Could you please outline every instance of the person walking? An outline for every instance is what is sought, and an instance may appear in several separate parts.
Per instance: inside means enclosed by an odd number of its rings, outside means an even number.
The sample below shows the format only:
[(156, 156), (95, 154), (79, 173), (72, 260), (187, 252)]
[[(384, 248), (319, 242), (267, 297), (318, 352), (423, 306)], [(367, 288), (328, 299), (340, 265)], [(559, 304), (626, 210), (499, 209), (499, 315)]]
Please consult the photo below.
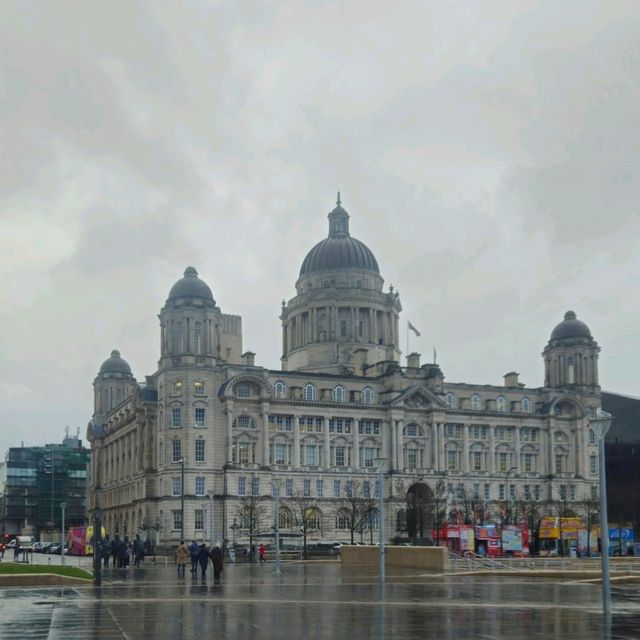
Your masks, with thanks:
[(200, 564), (202, 580), (206, 580), (206, 572), (210, 558), (210, 555), (204, 543), (200, 545), (197, 558), (197, 562)]
[(116, 569), (120, 545), (119, 535), (116, 533), (112, 545), (112, 566)]
[(133, 545), (134, 559), (135, 567), (140, 568), (141, 561), (144, 557), (144, 549), (143, 542), (141, 539), (139, 534), (136, 534)]
[(102, 556), (104, 564), (104, 568), (109, 568), (109, 560), (111, 556), (112, 552), (112, 543), (109, 535), (107, 534), (103, 542), (102, 549)]
[(191, 562), (191, 573), (196, 575), (197, 569), (199, 554), (199, 547), (195, 540), (193, 539), (188, 548), (189, 550)]
[(189, 551), (182, 540), (176, 551), (175, 556), (177, 568), (178, 577), (185, 577), (185, 566), (189, 555)]
[(266, 561), (265, 552), (266, 554), (266, 549), (263, 543), (260, 543), (259, 548), (258, 548), (260, 564), (264, 563)]
[(214, 584), (220, 584), (220, 579), (221, 573), (223, 569), (223, 562), (222, 553), (220, 547), (216, 545), (211, 551), (211, 558), (213, 566), (214, 574)]

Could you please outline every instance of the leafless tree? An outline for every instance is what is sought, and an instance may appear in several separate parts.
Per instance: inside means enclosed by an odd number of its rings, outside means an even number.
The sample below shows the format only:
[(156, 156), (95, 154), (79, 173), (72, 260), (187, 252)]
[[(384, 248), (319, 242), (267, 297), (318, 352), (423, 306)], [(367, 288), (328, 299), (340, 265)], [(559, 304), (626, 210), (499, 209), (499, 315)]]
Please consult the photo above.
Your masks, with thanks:
[(296, 491), (293, 496), (287, 500), (288, 505), (293, 515), (297, 526), (303, 538), (303, 553), (305, 560), (308, 556), (307, 549), (307, 537), (310, 532), (317, 529), (318, 520), (320, 515), (320, 511), (316, 499), (309, 496), (305, 496), (303, 492)]
[(236, 514), (240, 522), (241, 529), (245, 530), (249, 538), (249, 548), (250, 558), (254, 561), (254, 537), (259, 532), (261, 522), (266, 514), (266, 508), (264, 504), (265, 498), (260, 496), (256, 496), (252, 495), (242, 497)]

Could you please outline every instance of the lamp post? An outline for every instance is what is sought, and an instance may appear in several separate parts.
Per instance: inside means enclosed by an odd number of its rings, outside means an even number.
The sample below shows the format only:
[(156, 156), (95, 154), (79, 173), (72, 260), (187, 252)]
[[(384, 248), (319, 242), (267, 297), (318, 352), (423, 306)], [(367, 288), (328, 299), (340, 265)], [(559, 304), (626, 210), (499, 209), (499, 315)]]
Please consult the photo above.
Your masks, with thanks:
[(281, 571), (280, 570), (280, 516), (280, 480), (275, 478), (272, 482), (273, 489), (275, 517), (274, 518), (275, 556), (275, 575), (280, 575)]
[(385, 521), (384, 516), (384, 501), (383, 478), (384, 469), (387, 458), (375, 458), (378, 465), (379, 505), (379, 548), (380, 552), (379, 557), (379, 572), (381, 584), (385, 582), (385, 556), (384, 533), (384, 525)]
[(596, 417), (590, 421), (590, 426), (594, 431), (598, 439), (599, 451), (599, 484), (600, 518), (601, 558), (602, 584), (602, 599), (603, 613), (611, 615), (611, 593), (609, 569), (609, 540), (606, 487), (605, 460), (605, 437), (613, 421), (613, 415), (598, 409)]
[(214, 527), (214, 511), (213, 513), (214, 505), (214, 494), (212, 490), (207, 496), (209, 500), (210, 524), (210, 533), (211, 547), (213, 547), (215, 542)]
[(504, 496), (504, 506), (505, 504), (504, 514), (501, 520), (500, 541), (500, 551), (501, 557), (504, 553), (503, 546), (503, 531), (505, 519), (507, 520), (506, 524), (509, 524), (507, 515), (508, 513), (508, 496), (509, 490), (508, 485), (508, 481), (510, 473), (517, 470), (517, 467), (513, 466), (507, 470), (505, 475)]
[(61, 561), (61, 565), (65, 565), (65, 511), (67, 506), (67, 502), (61, 502), (60, 506), (62, 514), (61, 528), (62, 538)]

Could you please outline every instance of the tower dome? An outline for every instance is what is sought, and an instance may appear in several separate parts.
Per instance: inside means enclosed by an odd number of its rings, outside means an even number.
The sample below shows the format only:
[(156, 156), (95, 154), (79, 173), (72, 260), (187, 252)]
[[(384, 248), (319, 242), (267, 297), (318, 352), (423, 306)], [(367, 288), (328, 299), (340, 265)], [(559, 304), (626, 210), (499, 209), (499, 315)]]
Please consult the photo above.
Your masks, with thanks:
[(119, 350), (113, 350), (109, 358), (103, 362), (99, 370), (99, 374), (121, 374), (130, 376), (132, 374), (130, 366), (121, 356)]
[(377, 261), (371, 250), (364, 243), (350, 236), (349, 229), (349, 215), (341, 205), (340, 194), (338, 194), (336, 206), (328, 215), (329, 221), (329, 235), (311, 249), (303, 261), (300, 271), (300, 277), (316, 272), (349, 269), (357, 269), (369, 271), (379, 275), (379, 269)]
[(576, 312), (569, 310), (564, 314), (564, 320), (557, 325), (553, 330), (550, 339), (551, 341), (574, 338), (591, 338), (592, 336), (589, 327), (583, 322), (577, 319)]
[(169, 293), (168, 300), (179, 298), (202, 298), (215, 304), (211, 289), (205, 282), (198, 277), (198, 273), (194, 267), (190, 266), (184, 270), (184, 277), (176, 282), (172, 287)]

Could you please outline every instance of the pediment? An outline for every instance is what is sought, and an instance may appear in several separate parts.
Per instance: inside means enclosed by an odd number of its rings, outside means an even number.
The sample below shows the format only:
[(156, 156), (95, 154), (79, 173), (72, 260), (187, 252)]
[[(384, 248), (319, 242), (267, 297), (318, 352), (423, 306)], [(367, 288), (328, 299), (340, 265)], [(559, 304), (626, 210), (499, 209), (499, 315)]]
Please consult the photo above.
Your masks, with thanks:
[(402, 406), (411, 409), (427, 409), (431, 408), (436, 409), (447, 409), (446, 403), (435, 394), (424, 386), (417, 385), (407, 389), (396, 398), (390, 402), (390, 406)]

